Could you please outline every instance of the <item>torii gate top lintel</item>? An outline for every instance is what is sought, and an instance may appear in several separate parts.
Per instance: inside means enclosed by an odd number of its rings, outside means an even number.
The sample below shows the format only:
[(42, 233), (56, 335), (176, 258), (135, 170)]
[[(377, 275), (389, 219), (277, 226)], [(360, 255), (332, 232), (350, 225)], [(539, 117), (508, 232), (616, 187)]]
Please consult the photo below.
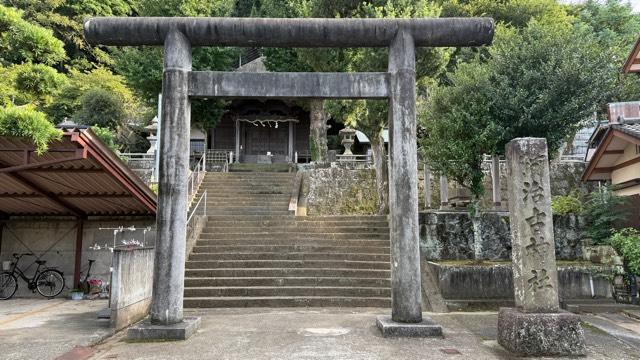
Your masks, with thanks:
[(324, 47), (345, 48), (354, 47), (389, 47), (400, 29), (407, 31), (412, 36), (416, 47), (455, 47), (478, 46), (489, 44), (493, 38), (494, 22), (492, 18), (436, 18), (390, 19), (351, 18), (347, 19), (315, 18), (247, 18), (175, 17), (98, 17), (87, 19), (84, 24), (85, 36), (88, 42), (92, 44), (129, 46), (146, 45), (163, 45), (167, 35), (173, 28), (184, 34), (192, 46), (285, 47), (317, 48)]

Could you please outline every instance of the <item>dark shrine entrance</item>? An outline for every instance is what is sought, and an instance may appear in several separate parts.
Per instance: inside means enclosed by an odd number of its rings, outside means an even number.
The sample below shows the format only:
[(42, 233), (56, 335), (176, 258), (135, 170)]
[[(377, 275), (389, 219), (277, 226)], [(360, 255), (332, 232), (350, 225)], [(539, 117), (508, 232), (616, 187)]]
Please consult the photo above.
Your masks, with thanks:
[(210, 133), (210, 148), (216, 151), (233, 152), (234, 161), (245, 163), (288, 163), (296, 160), (303, 161), (309, 157), (309, 113), (297, 106), (281, 100), (269, 100), (265, 101), (253, 100), (235, 100), (231, 104), (218, 125)]

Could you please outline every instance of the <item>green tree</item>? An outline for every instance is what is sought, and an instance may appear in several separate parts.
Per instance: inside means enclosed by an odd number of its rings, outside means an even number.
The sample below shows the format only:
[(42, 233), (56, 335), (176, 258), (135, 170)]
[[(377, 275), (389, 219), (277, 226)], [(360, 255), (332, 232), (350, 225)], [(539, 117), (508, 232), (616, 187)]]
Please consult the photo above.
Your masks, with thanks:
[[(384, 142), (381, 134), (388, 124), (388, 112), (387, 103), (382, 101), (364, 101), (329, 101), (326, 108), (332, 116), (350, 126), (360, 130), (367, 135), (371, 142), (376, 172), (376, 180), (379, 197), (379, 213), (386, 213), (388, 209), (388, 173)], [(374, 1), (370, 3), (319, 0), (310, 4), (310, 15), (316, 17), (351, 17), (384, 18), (438, 17), (441, 9), (431, 2), (418, 0)], [(301, 50), (301, 58), (316, 71), (355, 72), (386, 71), (388, 60), (388, 49), (381, 49), (361, 48), (357, 49), (321, 50)], [(444, 71), (450, 51), (442, 48), (419, 48), (416, 54), (416, 78), (418, 86), (418, 97), (425, 96), (426, 84), (431, 82)]]
[(627, 215), (628, 215), (624, 209), (624, 205), (628, 203), (628, 198), (617, 195), (609, 188), (602, 188), (591, 193), (586, 201), (583, 213), (587, 222), (587, 232), (594, 244), (598, 245), (609, 244), (611, 236), (614, 232), (615, 224), (624, 220)]
[(515, 137), (545, 137), (551, 154), (555, 154), (565, 139), (573, 134), (611, 94), (616, 65), (611, 64), (608, 51), (600, 47), (592, 34), (584, 28), (567, 23), (543, 22), (532, 20), (526, 28), (518, 29), (503, 26), (499, 27), (493, 44), (488, 51), (490, 61), (483, 61), (478, 57), (473, 61), (459, 65), (455, 72), (450, 74), (451, 86), (436, 87), (421, 116), (421, 122), (426, 134), (421, 140), (422, 150), (434, 170), (446, 174), (478, 195), (483, 193), (481, 163), (483, 154), (503, 154), (505, 144)]
[(122, 100), (116, 95), (106, 90), (99, 88), (94, 88), (84, 93), (79, 99), (80, 107), (74, 117), (79, 123), (106, 128), (115, 130), (118, 126), (122, 126), (126, 116)]
[[(144, 103), (151, 108), (156, 108), (158, 96), (162, 89), (162, 48), (142, 47), (140, 48), (125, 48), (113, 51), (115, 71), (125, 77), (127, 83)], [(140, 0), (137, 4), (138, 14), (142, 16), (227, 16), (231, 14), (234, 8), (234, 1), (228, 0), (219, 1), (191, 0), (173, 0), (169, 1), (153, 0)], [(204, 47), (193, 48), (193, 70), (216, 70), (221, 71), (233, 69), (233, 65), (238, 53), (236, 49), (228, 48)], [(222, 101), (204, 100), (192, 100), (192, 123), (203, 129), (207, 129), (216, 125), (222, 115), (226, 102)]]
[(85, 17), (92, 16), (126, 16), (132, 14), (134, 1), (130, 0), (42, 0), (2, 0), (5, 5), (14, 7), (22, 10), (25, 20), (51, 30), (55, 36), (64, 43), (64, 49), (69, 57), (58, 67), (59, 71), (74, 69), (86, 71), (98, 66), (110, 65), (112, 61), (104, 47), (90, 47), (83, 38), (83, 22)]
[(32, 62), (53, 65), (65, 59), (66, 56), (62, 42), (54, 37), (52, 31), (23, 20), (21, 12), (13, 8), (0, 5), (0, 64), (4, 65), (11, 64), (19, 64), (25, 62)]
[[(139, 103), (137, 98), (131, 90), (126, 86), (124, 77), (114, 74), (106, 68), (98, 68), (88, 72), (84, 72), (73, 70), (70, 72), (67, 83), (57, 93), (53, 101), (46, 109), (47, 114), (53, 119), (60, 121), (66, 117), (72, 117), (79, 112), (82, 106), (81, 100), (86, 93), (96, 90), (102, 90), (110, 94), (117, 99), (122, 105), (126, 118), (140, 122), (146, 109)], [(106, 109), (100, 113), (108, 113)]]
[(0, 106), (0, 136), (25, 137), (31, 139), (34, 143), (38, 154), (44, 153), (48, 148), (50, 142), (61, 138), (62, 132), (54, 127), (47, 119), (45, 114), (37, 111), (31, 106), (18, 107), (10, 105), (6, 107)]

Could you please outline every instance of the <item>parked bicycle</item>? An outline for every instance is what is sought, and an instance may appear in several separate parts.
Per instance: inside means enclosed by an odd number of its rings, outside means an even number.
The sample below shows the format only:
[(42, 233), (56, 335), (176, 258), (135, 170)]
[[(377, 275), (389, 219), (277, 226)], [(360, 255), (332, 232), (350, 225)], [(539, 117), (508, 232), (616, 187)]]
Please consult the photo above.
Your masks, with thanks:
[(27, 284), (28, 288), (34, 292), (36, 291), (44, 297), (53, 298), (61, 293), (65, 285), (64, 277), (62, 272), (54, 268), (44, 266), (47, 261), (40, 260), (36, 260), (37, 267), (35, 273), (32, 278), (29, 278), (18, 265), (21, 258), (25, 256), (36, 256), (32, 253), (17, 254), (13, 254), (14, 260), (10, 271), (4, 271), (0, 273), (0, 300), (10, 299), (14, 295), (18, 288), (18, 277), (22, 278)]

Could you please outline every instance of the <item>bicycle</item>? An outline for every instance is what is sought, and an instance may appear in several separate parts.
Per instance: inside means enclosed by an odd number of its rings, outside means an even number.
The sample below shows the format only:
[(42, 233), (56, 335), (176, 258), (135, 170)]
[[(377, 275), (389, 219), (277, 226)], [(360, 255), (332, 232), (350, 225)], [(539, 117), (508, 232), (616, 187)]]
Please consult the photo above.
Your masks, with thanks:
[(46, 261), (40, 260), (35, 261), (38, 266), (32, 278), (29, 278), (18, 266), (20, 259), (25, 256), (36, 256), (32, 253), (18, 254), (14, 253), (13, 256), (15, 260), (10, 271), (4, 271), (0, 273), (0, 300), (5, 300), (10, 299), (14, 295), (18, 288), (17, 275), (27, 283), (29, 289), (35, 293), (36, 290), (42, 296), (48, 298), (52, 298), (59, 295), (62, 291), (65, 285), (64, 276), (62, 272), (52, 267), (44, 267)]
[(85, 275), (84, 279), (80, 281), (80, 282), (77, 287), (78, 289), (82, 290), (82, 292), (86, 294), (90, 293), (91, 285), (89, 282), (89, 278), (91, 275), (91, 271), (92, 267), (96, 260), (92, 259), (88, 259), (88, 268)]

